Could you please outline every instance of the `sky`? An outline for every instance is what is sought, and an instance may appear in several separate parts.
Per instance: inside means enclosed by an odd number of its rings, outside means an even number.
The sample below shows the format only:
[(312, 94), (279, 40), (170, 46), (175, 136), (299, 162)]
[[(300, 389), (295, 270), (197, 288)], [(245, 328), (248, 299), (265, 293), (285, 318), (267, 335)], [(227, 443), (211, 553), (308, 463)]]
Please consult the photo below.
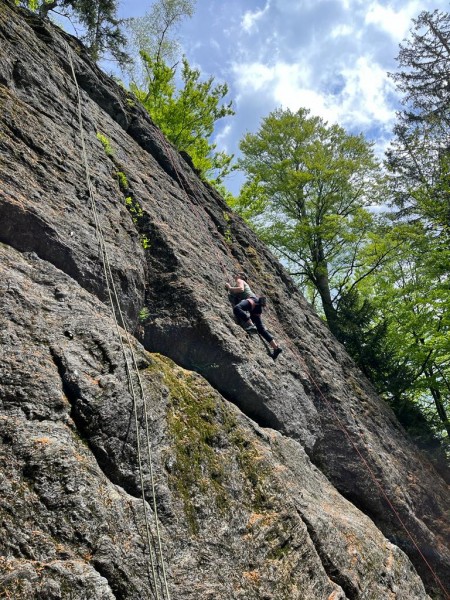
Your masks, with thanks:
[[(218, 122), (215, 135), (218, 149), (239, 156), (239, 142), (246, 132), (256, 133), (264, 117), (279, 107), (295, 111), (302, 107), (331, 124), (337, 123), (349, 133), (362, 133), (374, 143), (377, 152), (381, 157), (390, 139), (399, 99), (388, 73), (396, 70), (399, 45), (408, 35), (413, 19), (423, 10), (449, 10), (450, 2), (442, 0), (196, 0), (194, 16), (181, 25), (177, 34), (182, 50), (191, 65), (199, 68), (206, 78), (212, 75), (217, 82), (227, 82), (236, 115)], [(119, 0), (119, 13), (121, 17), (143, 16), (152, 4), (151, 0)], [(243, 181), (242, 174), (236, 173), (225, 182), (232, 193), (237, 194)]]

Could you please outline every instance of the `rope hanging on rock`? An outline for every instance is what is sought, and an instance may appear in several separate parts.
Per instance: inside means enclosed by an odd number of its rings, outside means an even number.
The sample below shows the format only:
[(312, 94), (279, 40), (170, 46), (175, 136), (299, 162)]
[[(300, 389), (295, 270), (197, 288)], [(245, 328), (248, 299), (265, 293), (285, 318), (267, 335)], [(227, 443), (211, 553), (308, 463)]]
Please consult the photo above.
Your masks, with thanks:
[[(362, 454), (335, 410), (323, 393), (318, 385), (311, 375), (303, 359), (300, 359), (305, 366), (308, 378), (317, 389), (320, 395), (325, 401), (333, 414), (339, 427), (347, 438), (362, 462), (364, 467), (380, 492), (387, 504), (426, 566), (428, 568), (436, 582), (443, 592), (446, 598), (450, 598), (443, 584), (431, 565), (421, 550), (416, 541), (388, 496), (382, 485), (377, 478), (373, 470), (367, 460)], [(161, 132), (161, 138), (181, 189), (188, 196), (187, 190), (186, 190), (172, 156), (172, 149), (164, 137)], [(221, 259), (218, 254), (218, 249), (215, 247), (216, 256), (223, 272), (226, 273), (225, 267)], [(199, 219), (204, 221), (198, 213), (195, 206), (192, 205)]]
[[(444, 593), (445, 597), (450, 599), (446, 589), (435, 571), (423, 553), (395, 507), (389, 498), (381, 483), (377, 478), (372, 468), (357, 446), (344, 424), (343, 424), (334, 408), (325, 396), (309, 371), (304, 360), (300, 358), (306, 369), (307, 375), (314, 387), (316, 387), (320, 395), (325, 401), (327, 405), (331, 410), (339, 427), (347, 438), (362, 462), (365, 469), (376, 486), (392, 512), (426, 566), (429, 570), (438, 585)], [(188, 195), (172, 156), (172, 149), (162, 134), (161, 135), (162, 140), (165, 147), (171, 164), (179, 184), (184, 193)], [(218, 255), (218, 248), (215, 249), (218, 260), (223, 272), (227, 273), (221, 259)], [(194, 205), (192, 205), (200, 220), (204, 220), (198, 214)]]
[[(130, 336), (125, 321), (112, 274), (110, 261), (102, 229), (100, 223), (91, 181), (84, 134), (84, 130), (81, 106), (81, 96), (70, 49), (66, 41), (64, 41), (76, 90), (80, 138), (87, 188), (99, 246), (102, 266), (113, 317), (125, 364), (128, 386), (133, 403), (133, 410), (136, 430), (137, 450), (140, 483), (147, 542), (154, 590), (157, 600), (164, 599), (170, 600), (170, 596), (163, 553), (157, 506), (151, 445), (149, 430), (147, 404), (145, 394)], [(152, 543), (143, 476), (143, 465), (137, 402), (138, 398), (132, 376), (133, 372), (137, 376), (139, 392), (143, 407), (145, 428), (144, 433), (147, 449), (147, 457), (149, 468), (152, 500), (158, 549), (159, 561), (162, 573), (163, 585), (158, 582), (156, 562), (152, 548)], [(121, 335), (120, 326), (124, 330), (127, 348), (131, 357), (131, 364)], [(160, 586), (162, 590), (162, 597), (159, 590)]]

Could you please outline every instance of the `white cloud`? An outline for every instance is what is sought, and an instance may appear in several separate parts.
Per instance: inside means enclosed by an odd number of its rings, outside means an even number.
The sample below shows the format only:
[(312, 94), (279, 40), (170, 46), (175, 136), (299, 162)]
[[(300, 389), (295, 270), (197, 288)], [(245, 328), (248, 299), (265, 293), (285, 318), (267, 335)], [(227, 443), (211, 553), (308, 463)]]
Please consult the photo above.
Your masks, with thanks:
[(220, 132), (215, 136), (214, 143), (215, 143), (219, 146), (221, 150), (225, 152), (229, 152), (227, 144), (227, 140), (228, 140), (230, 135), (232, 132), (232, 127), (229, 123), (228, 125), (224, 126)]
[(236, 64), (234, 68), (234, 73), (236, 77), (235, 85), (238, 90), (238, 102), (248, 102), (256, 92), (273, 108), (281, 106), (295, 111), (302, 107), (310, 108), (313, 114), (323, 116), (326, 110), (323, 96), (312, 86), (312, 70), (304, 63), (289, 64), (281, 61), (269, 66), (260, 63)]
[(356, 59), (354, 66), (342, 68), (334, 74), (339, 79), (339, 88), (335, 89), (324, 80), (320, 79), (320, 71), (312, 69), (310, 64), (303, 62), (289, 64), (281, 61), (269, 66), (258, 62), (235, 66), (234, 71), (236, 78), (234, 83), (240, 100), (249, 100), (256, 92), (265, 97), (267, 104), (274, 107), (281, 106), (295, 111), (302, 107), (310, 109), (312, 114), (320, 116), (330, 123), (338, 123), (347, 128), (365, 129), (375, 126), (381, 127), (393, 121), (396, 112), (388, 105), (393, 91), (392, 83), (387, 77), (385, 71), (366, 56)]
[(256, 92), (267, 86), (267, 84), (273, 81), (274, 77), (274, 68), (259, 62), (258, 62), (243, 64), (241, 63), (233, 65), (232, 70), (236, 78), (236, 83), (240, 94), (246, 94), (249, 92)]
[(353, 27), (347, 24), (340, 24), (331, 29), (330, 36), (333, 40), (340, 37), (359, 36)]
[(270, 1), (268, 1), (263, 9), (255, 12), (247, 11), (244, 13), (241, 24), (243, 29), (247, 32), (250, 32), (254, 27), (258, 20), (259, 20), (266, 14), (267, 14), (270, 8)]
[(420, 12), (421, 4), (416, 0), (411, 1), (402, 6), (399, 10), (395, 10), (391, 5), (385, 5), (378, 0), (369, 4), (365, 19), (365, 25), (373, 24), (386, 32), (396, 41), (401, 41), (406, 35), (410, 27), (412, 18)]
[(345, 81), (345, 86), (342, 93), (343, 103), (340, 118), (350, 123), (353, 121), (366, 127), (372, 123), (378, 124), (392, 122), (396, 112), (390, 105), (390, 95), (394, 93), (394, 87), (381, 66), (373, 62), (366, 56), (360, 56), (353, 68), (343, 69), (341, 73)]
[[(196, 0), (196, 11), (193, 18), (184, 24), (184, 49), (190, 63), (199, 66), (203, 74), (212, 73), (218, 81), (227, 81), (237, 114), (225, 122), (228, 126), (216, 131), (218, 145), (238, 154), (238, 141), (246, 130), (256, 130), (261, 119), (280, 106), (294, 110), (304, 107), (331, 123), (338, 123), (351, 132), (363, 132), (375, 140), (377, 148), (383, 148), (392, 131), (398, 100), (392, 82), (385, 73), (395, 71), (399, 45), (411, 29), (411, 20), (423, 10), (449, 10), (448, 0)], [(143, 6), (142, 0), (126, 0), (127, 5)]]

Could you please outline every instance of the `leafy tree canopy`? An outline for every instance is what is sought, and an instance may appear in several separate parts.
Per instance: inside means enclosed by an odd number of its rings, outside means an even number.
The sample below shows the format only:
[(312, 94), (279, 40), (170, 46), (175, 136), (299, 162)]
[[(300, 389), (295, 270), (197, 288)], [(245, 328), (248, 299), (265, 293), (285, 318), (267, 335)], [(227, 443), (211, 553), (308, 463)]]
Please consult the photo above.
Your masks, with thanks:
[(232, 103), (224, 101), (229, 91), (226, 83), (215, 85), (213, 76), (202, 81), (199, 69), (191, 67), (184, 56), (181, 60), (181, 73), (178, 72), (176, 58), (179, 46), (174, 34), (182, 20), (192, 16), (194, 9), (194, 0), (158, 0), (144, 17), (128, 20), (128, 26), (132, 35), (133, 45), (140, 58), (140, 69), (135, 61), (134, 67), (130, 72), (132, 81), (130, 89), (145, 107), (154, 121), (177, 149), (188, 154), (199, 174), (217, 187), (232, 169), (232, 156), (216, 151), (216, 146), (211, 140), (217, 123), (220, 119), (234, 114)]
[[(306, 108), (295, 111), (278, 109), (265, 118), (257, 134), (246, 134), (240, 145), (243, 156), (238, 165), (249, 176), (234, 206), (244, 217), (250, 220), (262, 238), (271, 245), (277, 254), (285, 260), (305, 292), (312, 289), (312, 300), (318, 294), (330, 329), (336, 333), (337, 305), (344, 290), (355, 283), (354, 276), (360, 264), (360, 253), (375, 222), (374, 215), (367, 208), (378, 201), (377, 164), (370, 144), (361, 135), (350, 135), (337, 125), (329, 125), (320, 118), (311, 116)], [(372, 263), (366, 262), (367, 270), (374, 269), (382, 258), (378, 253)]]
[(214, 131), (215, 124), (219, 119), (234, 114), (231, 102), (222, 103), (228, 92), (226, 83), (214, 85), (214, 78), (211, 77), (204, 81), (200, 80), (200, 71), (191, 67), (185, 58), (182, 59), (182, 84), (178, 89), (175, 81), (176, 71), (161, 60), (142, 53), (142, 57), (148, 69), (148, 88), (143, 90), (132, 83), (131, 90), (145, 107), (154, 121), (173, 144), (180, 150), (189, 154), (196, 169), (214, 184), (219, 184), (232, 168), (231, 163), (233, 157), (223, 152), (217, 152), (215, 144), (209, 141)]
[(450, 251), (438, 236), (432, 240), (421, 222), (412, 224), (403, 222), (392, 229), (388, 236), (399, 241), (395, 255), (391, 255), (391, 261), (377, 274), (368, 278), (362, 283), (361, 292), (366, 298), (370, 298), (377, 316), (371, 323), (386, 323), (388, 344), (394, 353), (398, 364), (403, 366), (403, 375), (397, 388), (391, 385), (389, 396), (401, 405), (406, 399), (416, 405), (439, 437), (450, 435), (450, 425), (447, 414), (450, 409), (450, 295), (448, 289), (448, 270), (450, 263)]

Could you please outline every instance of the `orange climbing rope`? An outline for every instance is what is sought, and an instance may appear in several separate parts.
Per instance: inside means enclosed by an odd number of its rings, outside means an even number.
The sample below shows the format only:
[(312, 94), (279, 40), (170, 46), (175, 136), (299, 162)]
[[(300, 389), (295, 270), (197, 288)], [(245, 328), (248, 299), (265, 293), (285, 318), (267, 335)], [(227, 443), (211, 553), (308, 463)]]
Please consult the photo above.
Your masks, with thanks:
[(352, 438), (350, 433), (345, 426), (334, 407), (324, 394), (315, 380), (310, 373), (305, 361), (302, 357), (299, 357), (299, 362), (303, 363), (308, 378), (319, 393), (320, 397), (324, 400), (327, 406), (331, 411), (337, 424), (348, 440), (363, 464), (371, 479), (378, 489), (394, 515), (426, 566), (429, 570), (436, 582), (443, 592), (446, 598), (450, 598), (449, 594), (439, 577), (424, 555), (413, 536), (405, 524), (399, 513), (388, 496), (382, 485), (376, 476), (372, 468)]
[[(305, 361), (301, 356), (299, 360), (304, 365), (308, 378), (318, 391), (320, 396), (325, 402), (327, 406), (331, 411), (337, 424), (346, 437), (361, 461), (370, 478), (373, 482), (388, 505), (390, 509), (432, 575), (437, 584), (444, 594), (446, 598), (450, 598), (450, 596), (437, 574), (424, 555), (416, 541), (406, 525), (378, 479), (368, 461), (363, 455), (337, 413), (332, 404), (326, 397), (315, 380), (310, 373)], [(161, 132), (157, 129), (175, 174), (181, 190), (188, 196), (188, 194), (173, 158), (173, 150)], [(108, 280), (111, 273), (107, 256), (105, 243), (100, 233), (100, 242), (102, 254), (106, 263), (106, 278)], [(226, 274), (226, 268), (216, 246), (215, 253), (222, 271)], [(203, 216), (199, 212), (195, 204), (190, 203), (199, 220), (205, 223)], [(80, 97), (74, 69), (70, 55), (70, 52), (68, 52), (74, 79), (77, 86), (78, 100), (80, 103)], [(89, 192), (92, 196), (92, 193), (87, 165), (85, 160)], [(168, 598), (170, 598), (167, 586), (166, 578), (163, 565), (163, 572), (165, 585), (165, 589)], [(157, 525), (157, 534), (159, 542), (159, 549), (161, 553), (161, 544), (158, 527)], [(109, 293), (112, 305), (113, 303), (111, 290)], [(83, 151), (85, 154), (84, 142), (82, 140)], [(114, 289), (114, 295), (118, 304), (117, 297)], [(156, 578), (154, 573), (154, 582), (156, 587)], [(148, 529), (149, 546), (150, 548), (150, 538)], [(95, 221), (97, 227), (98, 221), (96, 216)], [(143, 490), (143, 482), (141, 479), (141, 486)], [(156, 502), (154, 502), (155, 511), (156, 513)], [(124, 323), (122, 314), (121, 316), (122, 323)], [(129, 367), (127, 362), (127, 371), (129, 371)], [(145, 512), (145, 519), (147, 522), (147, 516)], [(156, 591), (158, 599), (160, 594)], [(152, 570), (154, 571), (154, 566), (152, 563)], [(140, 381), (141, 392), (142, 390), (142, 385)]]

